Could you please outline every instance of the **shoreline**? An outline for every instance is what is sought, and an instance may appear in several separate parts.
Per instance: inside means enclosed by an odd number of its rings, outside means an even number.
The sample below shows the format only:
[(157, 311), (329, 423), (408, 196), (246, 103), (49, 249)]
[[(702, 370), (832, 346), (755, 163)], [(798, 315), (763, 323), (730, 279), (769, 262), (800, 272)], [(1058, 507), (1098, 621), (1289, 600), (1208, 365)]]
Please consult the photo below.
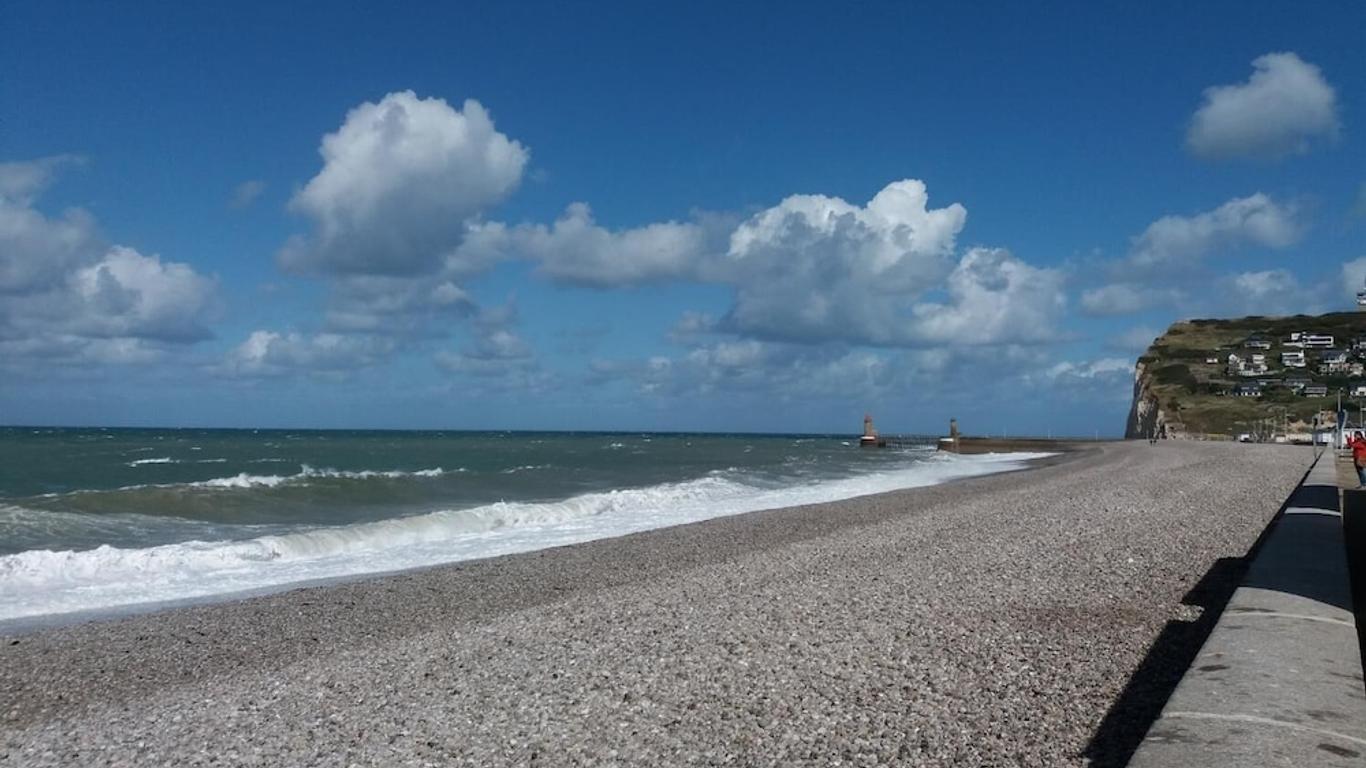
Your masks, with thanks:
[[(249, 600), (300, 589), (309, 589), (383, 578), (449, 566), (525, 555), (566, 546), (577, 546), (589, 542), (631, 536), (650, 531), (703, 523), (715, 518), (704, 519), (670, 524), (656, 529), (645, 529), (534, 549), (390, 569), (325, 576), (216, 593), (55, 613), (0, 619), (0, 638), (20, 635), (84, 623), (111, 621), (154, 613)], [(1055, 455), (1020, 460), (1024, 467), (951, 478), (926, 486), (914, 486), (860, 495), (816, 504), (837, 504), (848, 500), (959, 482), (979, 477), (1027, 471), (1078, 449), (1075, 444), (1059, 441), (1033, 441), (1029, 447), (1033, 450), (1007, 449), (994, 452), (1004, 456), (1013, 453), (1038, 453), (1049, 452)], [(767, 507), (720, 517), (735, 517), (762, 512), (809, 506), (813, 504), (797, 504), (792, 506)], [(994, 451), (980, 450), (962, 453), (985, 454)]]
[[(931, 764), (996, 762), (1082, 765), (1082, 753), (1107, 754), (1088, 741), (1165, 625), (1187, 612), (1180, 599), (1218, 558), (1241, 557), (1302, 472), (1299, 454), (1279, 447), (1109, 443), (1043, 459), (1030, 469), (824, 504), (768, 510), (488, 560), (469, 561), (377, 578), (36, 632), (0, 643), (0, 688), (13, 705), (0, 712), (0, 732), (12, 758), (37, 765), (80, 761), (75, 752), (111, 762), (186, 763), (205, 752), (282, 763), (321, 762), (511, 764), (690, 763), (724, 759), (753, 764), (854, 762), (848, 755)], [(1186, 514), (1197, 499), (1204, 514)]]

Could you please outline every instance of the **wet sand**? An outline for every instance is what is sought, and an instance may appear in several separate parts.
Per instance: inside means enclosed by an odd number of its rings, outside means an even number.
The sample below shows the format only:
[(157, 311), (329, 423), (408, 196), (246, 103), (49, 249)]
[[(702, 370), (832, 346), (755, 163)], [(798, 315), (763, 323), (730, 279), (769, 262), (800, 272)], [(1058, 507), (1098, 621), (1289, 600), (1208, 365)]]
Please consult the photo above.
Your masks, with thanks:
[(1203, 597), (1235, 582), (1239, 561), (1308, 467), (1309, 448), (1173, 442), (1093, 444), (1032, 470), (834, 503), (755, 513), (551, 550), (0, 638), (0, 764), (21, 765), (722, 765), (872, 765), (1118, 765), (1185, 666), (1186, 646), (1198, 646)]

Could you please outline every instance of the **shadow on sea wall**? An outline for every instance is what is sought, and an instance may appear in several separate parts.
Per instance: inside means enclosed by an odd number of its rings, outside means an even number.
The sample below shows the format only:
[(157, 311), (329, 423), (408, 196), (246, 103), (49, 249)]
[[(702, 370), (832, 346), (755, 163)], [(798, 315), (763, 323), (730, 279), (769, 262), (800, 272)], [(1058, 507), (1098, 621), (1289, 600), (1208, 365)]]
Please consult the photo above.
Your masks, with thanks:
[(1160, 715), (1164, 706), (1207, 640), (1229, 600), (1248, 570), (1249, 557), (1220, 558), (1211, 566), (1200, 580), (1182, 599), (1182, 604), (1202, 608), (1200, 615), (1192, 620), (1173, 620), (1166, 624), (1093, 735), (1083, 754), (1095, 768), (1120, 768), (1127, 765), (1151, 726)]

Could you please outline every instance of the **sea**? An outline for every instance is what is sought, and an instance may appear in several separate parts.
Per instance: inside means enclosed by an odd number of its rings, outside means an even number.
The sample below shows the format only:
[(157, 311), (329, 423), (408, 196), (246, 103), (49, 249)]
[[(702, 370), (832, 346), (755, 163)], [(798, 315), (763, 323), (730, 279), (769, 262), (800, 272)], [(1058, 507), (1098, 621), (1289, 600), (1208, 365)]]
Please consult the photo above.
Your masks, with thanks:
[(854, 436), (810, 435), (42, 428), (0, 427), (0, 621), (89, 615), (275, 591), (294, 585), (542, 549), (757, 510), (835, 500), (1021, 468), (1040, 453), (960, 456), (937, 452), (932, 438), (897, 449), (860, 449)]

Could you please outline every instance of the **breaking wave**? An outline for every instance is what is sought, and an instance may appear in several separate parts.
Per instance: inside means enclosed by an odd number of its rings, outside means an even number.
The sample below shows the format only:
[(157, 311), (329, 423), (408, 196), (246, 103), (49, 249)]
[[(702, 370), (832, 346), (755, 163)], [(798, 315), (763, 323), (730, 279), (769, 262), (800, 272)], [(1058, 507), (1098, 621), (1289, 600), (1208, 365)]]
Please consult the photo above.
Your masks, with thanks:
[[(712, 474), (689, 481), (585, 494), (554, 502), (505, 502), (342, 526), (303, 529), (242, 540), (195, 540), (144, 548), (119, 548), (107, 545), (84, 551), (31, 550), (0, 557), (0, 620), (280, 588), (291, 583), (390, 571), (557, 546), (762, 509), (831, 501), (896, 489), (932, 485), (956, 478), (1019, 469), (1025, 460), (1048, 454), (1016, 454), (964, 457), (939, 455), (924, 458), (903, 469), (784, 487), (764, 487), (732, 473)], [(367, 478), (374, 477), (438, 476), (447, 470), (341, 472), (304, 467), (300, 474), (288, 476), (241, 475), (199, 483), (208, 487), (254, 487), (317, 477)]]

